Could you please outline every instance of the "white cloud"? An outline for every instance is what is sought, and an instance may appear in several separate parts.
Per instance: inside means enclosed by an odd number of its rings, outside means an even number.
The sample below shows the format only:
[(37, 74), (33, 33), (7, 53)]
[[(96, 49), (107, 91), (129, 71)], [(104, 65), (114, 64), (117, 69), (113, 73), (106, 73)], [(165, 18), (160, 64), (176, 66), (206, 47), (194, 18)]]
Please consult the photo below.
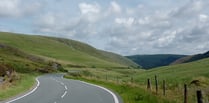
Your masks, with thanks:
[(97, 22), (101, 17), (102, 19), (102, 14), (100, 9), (101, 9), (100, 5), (96, 3), (91, 4), (89, 3), (80, 3), (78, 6), (80, 10), (81, 14), (79, 18), (84, 21), (86, 22), (93, 23)]
[(126, 8), (126, 11), (127, 15), (134, 15), (135, 13), (135, 9), (131, 8)]
[[(0, 16), (1, 28), (7, 26), (10, 27), (14, 22), (6, 17), (22, 17), (25, 19), (18, 22), (21, 24), (17, 24), (12, 28), (15, 28), (19, 25), (26, 25), (23, 23), (28, 23), (27, 25), (38, 34), (45, 34), (50, 35), (70, 38), (89, 43), (95, 47), (119, 53), (125, 55), (135, 54), (168, 53), (177, 53), (192, 54), (209, 49), (208, 43), (209, 25), (208, 15), (209, 15), (208, 9), (209, 1), (203, 0), (181, 0), (175, 1), (169, 0), (168, 2), (164, 2), (164, 0), (154, 1), (144, 1), (145, 3), (134, 0), (128, 3), (124, 0), (115, 1), (100, 1), (88, 2), (77, 0), (72, 1), (66, 0), (52, 0), (44, 5), (43, 0), (1, 0), (0, 7)], [(45, 7), (40, 12), (36, 12), (43, 6)], [(5, 18), (1, 20), (3, 16), (11, 23), (4, 23), (7, 22)], [(35, 25), (29, 24), (29, 22), (33, 22)], [(34, 16), (26, 16), (29, 14)]]
[(32, 14), (41, 8), (41, 4), (38, 2), (36, 2), (32, 1), (34, 2), (19, 0), (1, 0), (0, 3), (0, 17), (20, 17), (25, 15)]
[(1, 0), (0, 7), (0, 16), (16, 16), (20, 15), (20, 11), (18, 6), (19, 4), (19, 0)]
[(81, 3), (79, 4), (79, 8), (82, 14), (95, 13), (99, 13), (100, 12), (100, 8), (99, 5), (95, 4)]
[(176, 36), (176, 33), (178, 32), (174, 31), (170, 32), (171, 31), (168, 31), (164, 32), (164, 35), (160, 37), (157, 41), (158, 47), (163, 47), (167, 46), (171, 43), (172, 43)]
[(138, 21), (138, 23), (142, 25), (147, 24), (151, 23), (150, 22), (150, 18), (148, 17), (143, 17), (145, 18), (140, 18)]
[(192, 16), (196, 16), (196, 15), (206, 9), (203, 7), (206, 7), (209, 3), (208, 1), (202, 0), (188, 0), (190, 1), (181, 7), (177, 8), (171, 12), (171, 15), (175, 16), (173, 17), (187, 18)]
[[(42, 16), (41, 15), (40, 23), (48, 27), (54, 26), (59, 22), (55, 19), (57, 19), (55, 15), (51, 14), (46, 14)], [(56, 22), (57, 22), (57, 23), (56, 24)]]
[(130, 26), (134, 23), (135, 19), (132, 17), (128, 17), (130, 18), (116, 18), (115, 21), (117, 24), (124, 24), (126, 26)]
[(202, 14), (200, 14), (199, 17), (200, 22), (206, 22), (208, 19), (208, 15)]
[(119, 4), (117, 2), (113, 1), (109, 4), (111, 5), (110, 8), (111, 12), (116, 13), (121, 13), (121, 8)]

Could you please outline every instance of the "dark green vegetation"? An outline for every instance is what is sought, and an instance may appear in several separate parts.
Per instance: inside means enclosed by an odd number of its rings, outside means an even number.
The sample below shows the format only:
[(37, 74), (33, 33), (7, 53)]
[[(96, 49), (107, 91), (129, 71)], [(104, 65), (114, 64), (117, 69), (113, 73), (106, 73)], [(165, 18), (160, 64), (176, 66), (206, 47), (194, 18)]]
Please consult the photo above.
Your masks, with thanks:
[(177, 60), (172, 63), (173, 64), (177, 64), (186, 63), (199, 60), (201, 59), (208, 58), (209, 56), (209, 51), (207, 52), (202, 54), (198, 54), (184, 57)]
[(168, 65), (177, 60), (183, 57), (185, 57), (185, 55), (180, 55), (164, 54), (160, 54), (158, 55), (140, 55), (126, 56), (130, 59), (139, 65), (143, 66), (142, 67), (142, 68), (147, 69), (149, 69), (157, 67), (164, 66)]
[(101, 68), (108, 67), (115, 67), (122, 68), (133, 67), (137, 67), (138, 65), (128, 59), (116, 54), (98, 50), (86, 44), (72, 40), (57, 38), (48, 37), (40, 36), (25, 35), (1, 32), (0, 35), (0, 43), (3, 43), (10, 46), (18, 48), (27, 53), (31, 53), (31, 54), (40, 56), (44, 58), (50, 59), (72, 67), (103, 67)]

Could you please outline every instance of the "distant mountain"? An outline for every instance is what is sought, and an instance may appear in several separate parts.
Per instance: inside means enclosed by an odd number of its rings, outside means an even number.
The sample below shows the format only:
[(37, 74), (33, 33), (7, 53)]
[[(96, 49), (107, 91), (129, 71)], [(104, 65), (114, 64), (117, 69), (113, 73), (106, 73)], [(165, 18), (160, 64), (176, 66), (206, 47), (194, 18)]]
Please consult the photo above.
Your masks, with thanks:
[(138, 55), (128, 56), (126, 57), (130, 59), (139, 65), (143, 66), (142, 67), (142, 68), (147, 69), (149, 69), (162, 66), (166, 66), (183, 57), (186, 57), (186, 55), (180, 55), (164, 54), (159, 54), (155, 55)]
[(48, 60), (57, 61), (70, 67), (96, 67), (100, 68), (117, 67), (123, 68), (132, 67), (138, 67), (138, 65), (132, 61), (120, 55), (113, 53), (99, 50), (87, 44), (78, 41), (67, 39), (51, 37), (42, 36), (34, 35), (30, 35), (18, 34), (14, 33), (0, 32), (0, 43), (7, 45), (11, 47), (14, 47), (26, 53), (27, 53), (41, 57)]
[(170, 64), (178, 64), (191, 62), (199, 60), (204, 59), (209, 57), (209, 50), (208, 52), (201, 54), (199, 54), (188, 56), (178, 59), (172, 63)]

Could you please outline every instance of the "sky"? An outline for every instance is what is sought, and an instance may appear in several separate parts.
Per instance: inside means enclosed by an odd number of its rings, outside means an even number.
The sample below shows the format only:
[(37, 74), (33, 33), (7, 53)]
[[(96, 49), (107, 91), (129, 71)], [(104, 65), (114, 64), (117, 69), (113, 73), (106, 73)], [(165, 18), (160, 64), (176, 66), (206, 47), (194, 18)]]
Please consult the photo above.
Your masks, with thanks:
[(205, 52), (209, 50), (209, 0), (1, 0), (0, 5), (0, 31), (39, 35), (53, 36), (72, 39), (87, 43), (95, 47), (96, 48), (117, 53), (123, 55), (148, 54), (193, 54)]

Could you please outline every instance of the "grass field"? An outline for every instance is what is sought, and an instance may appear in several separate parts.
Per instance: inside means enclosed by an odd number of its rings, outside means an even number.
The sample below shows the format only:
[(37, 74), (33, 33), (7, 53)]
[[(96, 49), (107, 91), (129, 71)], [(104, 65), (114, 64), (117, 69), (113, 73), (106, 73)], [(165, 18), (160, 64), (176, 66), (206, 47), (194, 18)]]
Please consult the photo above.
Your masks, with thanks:
[[(67, 68), (71, 71), (74, 71), (69, 73), (69, 76), (75, 78), (75, 77), (79, 79), (84, 78), (83, 80), (103, 85), (114, 90), (120, 94), (123, 98), (125, 102), (125, 103), (152, 103), (151, 102), (150, 102), (142, 100), (134, 100), (139, 96), (136, 94), (142, 94), (145, 92), (144, 91), (149, 94), (152, 98), (151, 100), (155, 101), (156, 102), (152, 102), (153, 103), (157, 103), (159, 102), (153, 98), (160, 98), (161, 98), (159, 103), (181, 103), (183, 102), (183, 98), (184, 84), (188, 84), (188, 102), (191, 103), (196, 103), (196, 90), (202, 90), (204, 94), (204, 101), (209, 101), (209, 66), (209, 59), (205, 59), (199, 61), (188, 63), (178, 65), (168, 66), (157, 68), (151, 70), (147, 70), (125, 69), (105, 69), (93, 68), (95, 69), (89, 68), (78, 69), (76, 68)], [(154, 87), (154, 79), (155, 75), (157, 75), (159, 84), (159, 90), (158, 95), (156, 95)], [(151, 79), (152, 87), (152, 91), (148, 91), (146, 88), (147, 80), (149, 78)], [(166, 96), (163, 96), (162, 87), (162, 81), (165, 80), (166, 82)], [(193, 80), (198, 80), (198, 84), (190, 84)], [(125, 89), (122, 87), (126, 87), (130, 89)], [(143, 97), (148, 99), (149, 100), (147, 97)], [(119, 92), (122, 91), (124, 92)], [(129, 95), (124, 95), (127, 94)]]

